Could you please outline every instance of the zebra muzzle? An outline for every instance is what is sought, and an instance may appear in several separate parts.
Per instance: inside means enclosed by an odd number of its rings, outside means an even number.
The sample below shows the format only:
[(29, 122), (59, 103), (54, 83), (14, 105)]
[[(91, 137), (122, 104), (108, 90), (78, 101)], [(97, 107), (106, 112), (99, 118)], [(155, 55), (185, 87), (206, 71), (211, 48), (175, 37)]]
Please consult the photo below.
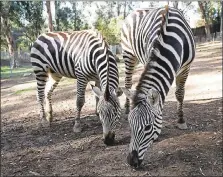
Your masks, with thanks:
[(127, 157), (127, 163), (131, 166), (135, 168), (137, 168), (141, 165), (142, 161), (143, 160), (139, 160), (137, 151), (134, 150), (130, 153), (129, 154)]
[(115, 133), (113, 132), (109, 132), (108, 134), (104, 136), (104, 143), (109, 146), (114, 144), (115, 140)]

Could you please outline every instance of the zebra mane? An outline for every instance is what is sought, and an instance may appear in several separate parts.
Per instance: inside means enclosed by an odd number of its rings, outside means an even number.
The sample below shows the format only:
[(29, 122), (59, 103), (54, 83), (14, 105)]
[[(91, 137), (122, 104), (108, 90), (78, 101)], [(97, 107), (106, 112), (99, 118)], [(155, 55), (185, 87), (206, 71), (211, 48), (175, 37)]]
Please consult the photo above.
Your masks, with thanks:
[(106, 85), (104, 97), (106, 101), (108, 101), (110, 96), (109, 85), (109, 70), (110, 72), (109, 63), (109, 58), (108, 49), (109, 47), (107, 42), (104, 37), (103, 40), (105, 42), (106, 54), (107, 68), (107, 84)]
[(163, 40), (164, 33), (164, 29), (166, 28), (168, 20), (168, 6), (166, 6), (164, 11), (162, 13), (162, 22), (160, 26), (160, 30), (158, 32), (158, 37), (154, 40), (150, 56), (149, 57), (147, 64), (145, 66), (140, 78), (137, 87), (136, 85), (136, 90), (135, 95), (133, 99), (133, 105), (135, 105), (139, 102), (138, 100), (138, 96), (136, 96), (141, 94), (146, 92), (142, 90), (142, 86), (144, 82), (143, 81), (147, 79), (147, 73), (155, 66), (153, 65), (157, 62), (158, 56), (157, 56), (161, 43), (162, 38)]

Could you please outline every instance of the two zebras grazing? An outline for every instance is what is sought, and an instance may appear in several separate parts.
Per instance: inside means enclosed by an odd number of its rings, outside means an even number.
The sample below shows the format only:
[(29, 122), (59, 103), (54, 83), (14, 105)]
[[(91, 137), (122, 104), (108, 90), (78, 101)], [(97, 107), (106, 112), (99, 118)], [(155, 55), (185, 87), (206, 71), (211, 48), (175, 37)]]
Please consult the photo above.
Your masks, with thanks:
[[(178, 122), (181, 129), (186, 129), (186, 124), (183, 115), (182, 109), (183, 105), (185, 83), (189, 72), (190, 66), (195, 54), (195, 45), (193, 36), (190, 28), (183, 16), (178, 10), (171, 8), (160, 8), (149, 11), (135, 11), (127, 17), (124, 23), (121, 36), (123, 52), (126, 70), (125, 88), (122, 89), (127, 97), (125, 107), (131, 129), (131, 140), (127, 159), (129, 164), (134, 167), (138, 167), (141, 163), (148, 146), (157, 138), (161, 131), (162, 123), (162, 111), (164, 102), (170, 88), (176, 76), (176, 96), (178, 103), (177, 113), (179, 118)], [(41, 108), (41, 117), (44, 118), (43, 99), (45, 83), (48, 76), (54, 80), (48, 90), (46, 98), (47, 109), (49, 120), (52, 118), (52, 109), (50, 99), (51, 93), (62, 76), (77, 78), (77, 112), (74, 129), (78, 129), (80, 124), (80, 112), (84, 102), (84, 94), (87, 82), (90, 80), (96, 80), (96, 85), (100, 85), (101, 89), (94, 87), (92, 88), (100, 98), (98, 106), (100, 120), (101, 120), (105, 137), (105, 144), (112, 144), (114, 141), (114, 128), (117, 121), (120, 117), (120, 105), (117, 97), (118, 83), (118, 69), (114, 57), (100, 34), (94, 35), (87, 32), (75, 32), (71, 34), (65, 33), (50, 33), (40, 36), (35, 43), (31, 53), (32, 61), (37, 80), (38, 98)], [(132, 75), (138, 59), (145, 67), (135, 91), (130, 91), (132, 84)], [(132, 110), (129, 109), (130, 104), (129, 99), (132, 99)]]

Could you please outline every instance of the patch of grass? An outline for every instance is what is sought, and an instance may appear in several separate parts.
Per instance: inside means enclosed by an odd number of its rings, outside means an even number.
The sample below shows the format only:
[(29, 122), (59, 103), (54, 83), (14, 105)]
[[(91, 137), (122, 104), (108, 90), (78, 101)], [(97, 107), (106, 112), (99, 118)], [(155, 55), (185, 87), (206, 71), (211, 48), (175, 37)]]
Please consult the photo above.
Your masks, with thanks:
[(76, 83), (75, 79), (71, 78), (63, 77), (59, 83), (59, 87), (61, 87), (69, 85), (74, 85)]
[(12, 72), (9, 66), (2, 66), (1, 69), (1, 78), (5, 78), (16, 77), (20, 77), (25, 73), (32, 73), (33, 71), (32, 67), (31, 66), (23, 67), (16, 68), (12, 69)]
[(21, 94), (28, 91), (32, 91), (36, 89), (32, 88), (28, 88), (26, 89), (18, 90), (14, 93), (17, 94)]

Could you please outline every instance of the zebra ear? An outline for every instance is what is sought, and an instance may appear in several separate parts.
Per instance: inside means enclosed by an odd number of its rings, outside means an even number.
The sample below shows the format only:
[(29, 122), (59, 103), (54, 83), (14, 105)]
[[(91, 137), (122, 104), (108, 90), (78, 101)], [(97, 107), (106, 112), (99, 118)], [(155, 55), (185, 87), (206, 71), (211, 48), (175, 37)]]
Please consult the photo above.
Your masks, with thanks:
[(132, 100), (133, 99), (134, 91), (132, 90), (130, 90), (124, 87), (120, 87), (123, 92), (127, 98), (131, 99)]
[(153, 106), (157, 106), (157, 105), (159, 102), (159, 92), (153, 89), (150, 89), (149, 91), (148, 98), (150, 102)]
[(99, 99), (103, 94), (103, 93), (98, 87), (91, 85), (92, 90), (96, 97), (97, 96)]

